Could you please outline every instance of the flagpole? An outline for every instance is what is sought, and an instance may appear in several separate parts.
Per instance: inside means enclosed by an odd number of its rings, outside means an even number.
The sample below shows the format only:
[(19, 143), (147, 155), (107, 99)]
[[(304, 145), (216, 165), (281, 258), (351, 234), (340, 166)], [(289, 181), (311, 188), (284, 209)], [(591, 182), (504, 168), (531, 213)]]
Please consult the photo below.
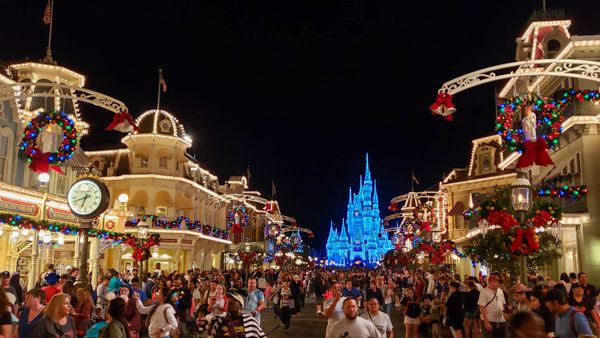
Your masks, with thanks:
[(46, 54), (45, 59), (44, 57), (44, 62), (52, 64), (53, 62), (51, 50), (51, 45), (53, 25), (53, 19), (54, 15), (53, 14), (54, 4), (54, 0), (49, 0), (50, 2), (50, 21), (49, 25), (48, 44)]
[(411, 169), (411, 192), (414, 192), (414, 173)]
[(158, 84), (157, 104), (157, 106), (156, 110), (159, 111), (160, 111), (160, 107), (161, 89), (161, 83), (162, 73), (162, 69), (158, 69), (159, 73)]

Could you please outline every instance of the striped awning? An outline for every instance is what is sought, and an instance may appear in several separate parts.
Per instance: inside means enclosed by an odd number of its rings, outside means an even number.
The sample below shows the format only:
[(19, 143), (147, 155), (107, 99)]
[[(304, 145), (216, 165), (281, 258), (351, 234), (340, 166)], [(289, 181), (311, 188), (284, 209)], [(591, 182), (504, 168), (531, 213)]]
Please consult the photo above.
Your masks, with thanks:
[(449, 212), (448, 215), (453, 216), (461, 214), (464, 210), (464, 205), (461, 201), (457, 201), (453, 207)]

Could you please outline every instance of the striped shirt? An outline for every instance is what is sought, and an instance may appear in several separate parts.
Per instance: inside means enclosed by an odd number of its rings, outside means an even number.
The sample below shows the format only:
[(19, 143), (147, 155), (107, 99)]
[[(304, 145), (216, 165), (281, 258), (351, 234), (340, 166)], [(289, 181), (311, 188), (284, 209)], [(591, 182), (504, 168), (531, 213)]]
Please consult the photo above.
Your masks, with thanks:
[(256, 319), (250, 315), (242, 314), (242, 320), (234, 320), (229, 312), (226, 315), (212, 318), (210, 336), (215, 338), (226, 337), (233, 337), (259, 338), (266, 337), (260, 326), (260, 325)]

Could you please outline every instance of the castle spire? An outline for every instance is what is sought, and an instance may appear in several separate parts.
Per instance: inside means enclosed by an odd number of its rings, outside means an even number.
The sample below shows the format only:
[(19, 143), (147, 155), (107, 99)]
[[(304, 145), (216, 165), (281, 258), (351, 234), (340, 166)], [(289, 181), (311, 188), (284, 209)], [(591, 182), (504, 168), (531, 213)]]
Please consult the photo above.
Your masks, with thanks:
[(346, 242), (348, 241), (348, 237), (347, 233), (344, 219), (342, 219), (342, 223), (341, 228), (340, 235), (339, 237), (340, 241), (344, 241)]
[(349, 187), (349, 195), (348, 206), (351, 206), (353, 204), (352, 193), (352, 189), (353, 188)]
[(368, 153), (366, 153), (366, 157), (365, 174), (365, 182), (371, 181), (371, 175), (369, 167), (369, 157)]

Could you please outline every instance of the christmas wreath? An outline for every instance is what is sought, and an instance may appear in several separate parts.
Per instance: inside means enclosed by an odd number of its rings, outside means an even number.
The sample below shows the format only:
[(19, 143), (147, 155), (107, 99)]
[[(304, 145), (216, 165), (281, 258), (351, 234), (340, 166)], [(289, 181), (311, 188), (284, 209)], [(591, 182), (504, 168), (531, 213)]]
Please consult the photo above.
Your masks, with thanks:
[(243, 228), (249, 224), (249, 216), (247, 212), (246, 213), (246, 208), (242, 205), (237, 205), (228, 210), (227, 217), (227, 229), (232, 231), (234, 233), (243, 233)]
[(571, 103), (594, 102), (599, 102), (600, 95), (597, 91), (568, 89), (557, 92), (553, 98), (535, 96), (523, 98), (519, 97), (504, 99), (497, 107), (497, 114), (495, 126), (497, 132), (503, 139), (503, 147), (509, 151), (518, 151), (522, 154), (517, 163), (516, 167), (521, 168), (536, 164), (544, 166), (554, 164), (546, 151), (555, 147), (558, 143), (564, 120), (564, 111)]
[(139, 239), (132, 237), (134, 236), (128, 237), (125, 241), (125, 243), (133, 248), (132, 258), (139, 262), (149, 259), (151, 257), (150, 248), (156, 245), (159, 245), (160, 241), (160, 235), (157, 233), (152, 233), (150, 237), (144, 240)]
[(536, 229), (543, 228), (556, 224), (562, 215), (562, 210), (554, 203), (543, 199), (534, 202), (532, 208), (525, 215), (525, 219), (522, 224), (518, 221), (513, 210), (508, 207), (509, 200), (508, 193), (508, 189), (504, 189), (496, 193), (494, 197), (484, 201), (476, 208), (469, 210), (465, 213), (465, 218), (476, 218), (478, 223), (487, 225), (500, 227), (506, 237), (506, 246), (509, 252), (516, 256), (532, 254), (540, 249), (540, 240)]
[(269, 223), (264, 226), (264, 234), (266, 239), (274, 239), (280, 234), (281, 230), (281, 225), (277, 223)]
[[(29, 168), (35, 172), (44, 173), (51, 169), (64, 174), (59, 165), (68, 159), (72, 156), (77, 144), (77, 131), (74, 125), (74, 121), (65, 112), (51, 111), (49, 112), (43, 112), (39, 114), (28, 123), (24, 130), (20, 146), (20, 150), (24, 152), (26, 159), (30, 164)], [(43, 152), (38, 146), (37, 139), (46, 126), (52, 126), (56, 125), (60, 127), (63, 135), (60, 147), (55, 152)]]

